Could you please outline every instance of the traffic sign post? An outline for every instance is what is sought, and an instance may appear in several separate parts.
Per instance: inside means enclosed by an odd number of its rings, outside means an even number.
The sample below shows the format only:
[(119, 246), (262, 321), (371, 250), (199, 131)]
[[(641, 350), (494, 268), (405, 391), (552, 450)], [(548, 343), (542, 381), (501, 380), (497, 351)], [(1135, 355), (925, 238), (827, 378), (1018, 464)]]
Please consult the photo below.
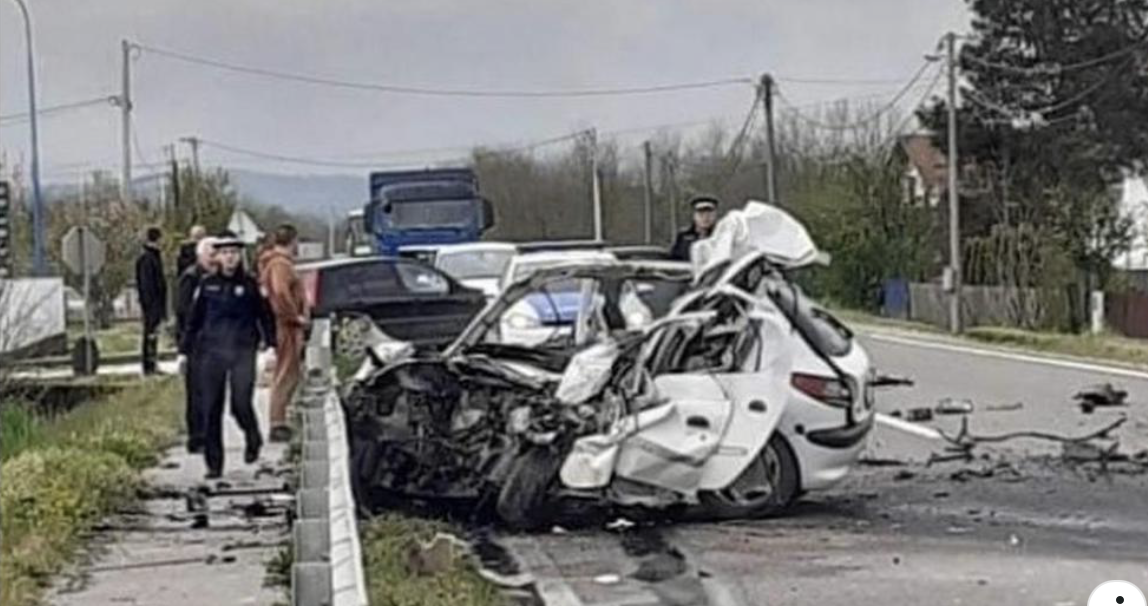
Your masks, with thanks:
[(91, 374), (95, 370), (93, 363), (94, 354), (92, 350), (94, 345), (91, 329), (89, 306), (90, 296), (91, 277), (102, 269), (105, 262), (105, 244), (85, 226), (74, 226), (64, 236), (61, 247), (64, 264), (72, 271), (82, 275), (83, 283), (83, 310), (84, 340), (81, 366), (84, 374)]

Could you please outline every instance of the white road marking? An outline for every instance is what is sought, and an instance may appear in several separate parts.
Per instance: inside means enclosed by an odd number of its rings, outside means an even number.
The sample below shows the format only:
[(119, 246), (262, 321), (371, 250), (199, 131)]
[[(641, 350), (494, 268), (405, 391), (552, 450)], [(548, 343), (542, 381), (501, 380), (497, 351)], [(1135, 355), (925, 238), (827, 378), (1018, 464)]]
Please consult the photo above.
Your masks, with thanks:
[(915, 347), (1022, 362), (1101, 374), (1144, 380), (1148, 380), (1148, 372), (1114, 366), (1106, 366), (1094, 363), (1034, 355), (1011, 351), (978, 348), (963, 345), (944, 343), (932, 340), (911, 338), (883, 333), (863, 331), (864, 336), (872, 340)]

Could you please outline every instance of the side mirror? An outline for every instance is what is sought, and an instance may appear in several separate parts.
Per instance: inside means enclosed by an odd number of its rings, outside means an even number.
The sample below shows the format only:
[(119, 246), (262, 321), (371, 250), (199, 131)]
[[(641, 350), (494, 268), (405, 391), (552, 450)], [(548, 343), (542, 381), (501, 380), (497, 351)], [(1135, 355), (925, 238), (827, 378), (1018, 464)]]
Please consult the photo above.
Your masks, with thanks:
[(481, 199), (482, 209), (482, 227), (483, 231), (489, 230), (491, 228), (495, 225), (494, 208), (490, 200), (484, 198)]
[(386, 214), (391, 214), (393, 210), (393, 205), (392, 203), (388, 203), (383, 206), (383, 212)]

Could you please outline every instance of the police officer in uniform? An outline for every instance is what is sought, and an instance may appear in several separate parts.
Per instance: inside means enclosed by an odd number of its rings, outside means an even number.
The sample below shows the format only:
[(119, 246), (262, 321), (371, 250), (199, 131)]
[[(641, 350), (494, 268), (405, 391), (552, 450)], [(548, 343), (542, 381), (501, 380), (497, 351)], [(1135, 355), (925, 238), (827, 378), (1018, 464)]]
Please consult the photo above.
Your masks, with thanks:
[(694, 242), (707, 238), (711, 235), (717, 219), (717, 209), (719, 201), (716, 197), (704, 195), (694, 197), (690, 202), (693, 212), (692, 223), (691, 227), (678, 233), (671, 250), (671, 256), (674, 260), (685, 261), (690, 261), (690, 248)]
[(242, 266), (242, 244), (233, 233), (226, 232), (214, 242), (218, 270), (201, 280), (183, 336), (182, 350), (195, 352), (201, 356), (196, 371), (198, 387), (196, 400), (203, 407), (204, 451), (208, 480), (221, 477), (224, 467), (223, 416), (226, 392), (230, 392), (232, 414), (245, 435), (246, 443), (244, 458), (248, 465), (257, 461), (263, 442), (253, 404), (256, 373), (256, 352), (261, 347), (273, 347), (275, 343), (274, 322), (257, 282)]

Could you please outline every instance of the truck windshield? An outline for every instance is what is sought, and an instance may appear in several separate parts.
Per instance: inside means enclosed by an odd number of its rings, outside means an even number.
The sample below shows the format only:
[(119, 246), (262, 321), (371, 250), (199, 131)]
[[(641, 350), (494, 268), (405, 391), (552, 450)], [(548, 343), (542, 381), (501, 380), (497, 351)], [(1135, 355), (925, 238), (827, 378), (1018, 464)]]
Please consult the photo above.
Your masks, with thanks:
[(442, 201), (424, 200), (404, 202), (394, 202), (390, 216), (390, 225), (397, 228), (438, 228), (463, 227), (473, 224), (475, 219), (474, 200), (446, 200)]

